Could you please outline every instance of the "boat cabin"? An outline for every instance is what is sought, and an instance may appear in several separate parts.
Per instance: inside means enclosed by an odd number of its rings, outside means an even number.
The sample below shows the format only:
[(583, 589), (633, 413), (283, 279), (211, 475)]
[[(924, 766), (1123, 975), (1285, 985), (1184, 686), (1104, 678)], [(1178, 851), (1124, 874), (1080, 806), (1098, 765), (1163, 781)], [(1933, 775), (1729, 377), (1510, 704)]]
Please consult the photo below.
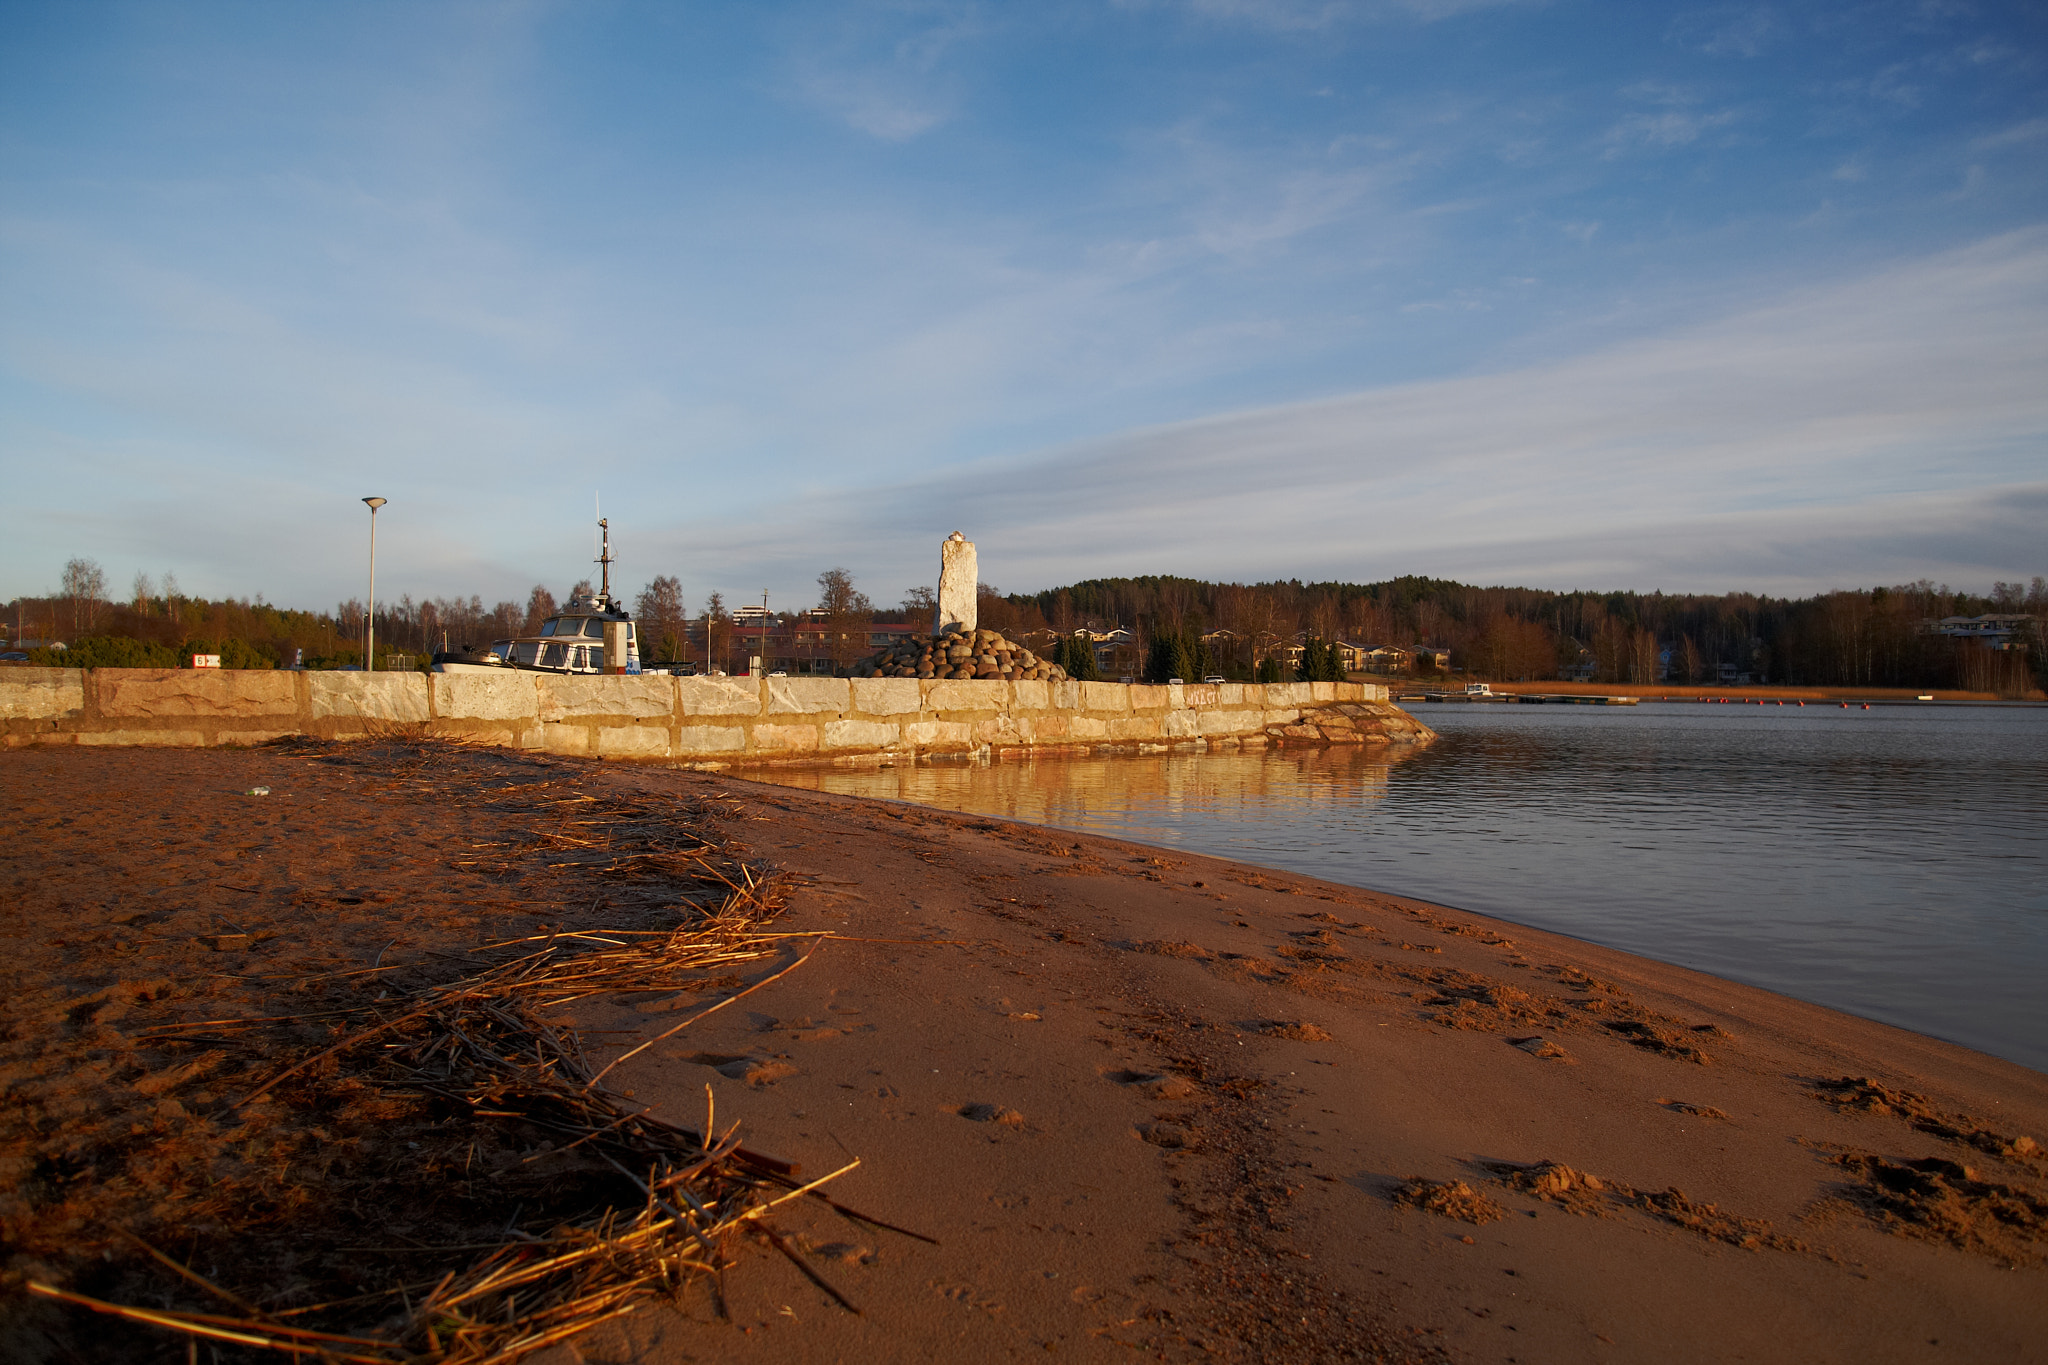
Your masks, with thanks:
[(625, 647), (625, 672), (636, 675), (641, 671), (635, 625), (621, 606), (600, 594), (579, 594), (560, 612), (543, 623), (539, 635), (495, 642), (492, 651), (512, 667), (542, 671), (595, 674), (604, 672), (606, 626), (623, 626)]

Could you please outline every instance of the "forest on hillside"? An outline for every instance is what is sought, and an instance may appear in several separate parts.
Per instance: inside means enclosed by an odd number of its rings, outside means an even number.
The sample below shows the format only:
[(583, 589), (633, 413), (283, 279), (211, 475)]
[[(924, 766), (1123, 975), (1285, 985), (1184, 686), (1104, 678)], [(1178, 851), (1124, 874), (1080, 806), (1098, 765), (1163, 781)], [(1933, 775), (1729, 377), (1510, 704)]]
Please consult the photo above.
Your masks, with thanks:
[(1946, 687), (2017, 694), (2040, 685), (2044, 653), (2037, 633), (2025, 650), (1998, 651), (1931, 633), (1927, 625), (1944, 617), (2010, 612), (2048, 618), (2048, 581), (2000, 583), (1985, 597), (1926, 582), (1787, 599), (1754, 594), (1570, 593), (1515, 587), (1482, 587), (1414, 575), (1371, 584), (1274, 582), (1247, 585), (1162, 576), (1094, 580), (1000, 599), (1009, 615), (988, 623), (1018, 633), (1120, 624), (1146, 637), (1166, 631), (1228, 632), (1232, 640), (1218, 643), (1218, 670), (1245, 677), (1269, 648), (1304, 638), (1449, 650), (1453, 667), (1492, 680), (1549, 680), (1589, 664), (1594, 682), (1712, 682), (1729, 671), (1762, 682), (1827, 686)]
[[(1157, 637), (1208, 638), (1208, 670), (1245, 679), (1304, 639), (1448, 650), (1453, 668), (1493, 680), (1542, 680), (1580, 673), (1610, 683), (1711, 682), (1735, 673), (1759, 682), (1828, 686), (1941, 687), (2019, 695), (2043, 684), (2048, 655), (2038, 632), (2048, 615), (2048, 581), (2000, 582), (1985, 596), (1925, 582), (1783, 599), (1748, 593), (1701, 594), (1559, 592), (1409, 576), (1373, 583), (1276, 581), (1246, 585), (1160, 575), (1094, 579), (1032, 593), (1004, 593), (985, 583), (980, 594), (981, 624), (1022, 639), (1122, 627), (1142, 654)], [(222, 653), (229, 667), (360, 664), (364, 604), (350, 599), (325, 612), (280, 608), (257, 598), (206, 600), (183, 595), (169, 576), (157, 583), (140, 574), (125, 600), (111, 601), (97, 564), (71, 560), (60, 593), (7, 603), (4, 623), (21, 636), (93, 644), (63, 662), (171, 666), (193, 652)], [(533, 632), (558, 603), (551, 589), (536, 584), (521, 601), (401, 595), (377, 606), (378, 650), (425, 656), (444, 643), (484, 642)], [(630, 599), (648, 658), (693, 658), (728, 634), (734, 617), (717, 592), (693, 612), (676, 577), (658, 576)], [(820, 608), (842, 627), (858, 620), (920, 619), (932, 601), (929, 587), (910, 589), (898, 609), (876, 608), (843, 568), (820, 573)], [(1930, 632), (1934, 620), (1996, 612), (2036, 617), (2023, 649), (1997, 650)]]

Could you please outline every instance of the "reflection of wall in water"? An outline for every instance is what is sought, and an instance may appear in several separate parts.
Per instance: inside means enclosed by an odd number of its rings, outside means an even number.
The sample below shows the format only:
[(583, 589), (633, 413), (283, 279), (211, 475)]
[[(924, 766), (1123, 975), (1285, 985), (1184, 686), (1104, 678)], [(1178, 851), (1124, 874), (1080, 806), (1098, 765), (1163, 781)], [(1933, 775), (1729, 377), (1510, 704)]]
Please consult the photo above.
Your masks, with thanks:
[(1375, 746), (1371, 752), (1348, 748), (1130, 755), (1022, 756), (1008, 761), (931, 763), (870, 770), (808, 769), (756, 774), (779, 784), (914, 803), (1042, 824), (1086, 825), (1092, 812), (1117, 818), (1119, 824), (1148, 812), (1177, 816), (1191, 813), (1272, 815), (1289, 808), (1349, 805), (1378, 801), (1387, 794), (1391, 766), (1414, 757), (1409, 746)]

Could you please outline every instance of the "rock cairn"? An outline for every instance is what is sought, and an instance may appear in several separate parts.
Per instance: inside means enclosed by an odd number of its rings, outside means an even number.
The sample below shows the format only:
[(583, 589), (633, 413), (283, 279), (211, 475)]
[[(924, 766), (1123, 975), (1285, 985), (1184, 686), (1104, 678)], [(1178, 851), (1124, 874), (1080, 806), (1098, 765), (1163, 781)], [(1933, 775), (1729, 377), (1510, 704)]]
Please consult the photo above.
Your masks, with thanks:
[(1066, 670), (1046, 662), (1024, 646), (1009, 641), (996, 631), (976, 629), (970, 632), (948, 633), (925, 638), (911, 637), (853, 666), (849, 675), (857, 677), (1066, 681)]

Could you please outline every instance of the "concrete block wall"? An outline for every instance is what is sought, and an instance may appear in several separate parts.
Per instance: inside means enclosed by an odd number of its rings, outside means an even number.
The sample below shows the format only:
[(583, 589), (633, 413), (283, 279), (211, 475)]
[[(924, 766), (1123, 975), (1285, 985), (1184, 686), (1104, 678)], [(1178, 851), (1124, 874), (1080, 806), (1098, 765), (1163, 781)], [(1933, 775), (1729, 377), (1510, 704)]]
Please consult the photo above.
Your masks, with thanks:
[(256, 743), (286, 735), (338, 738), (416, 734), (564, 754), (724, 765), (1056, 747), (1234, 747), (1271, 743), (1401, 742), (1427, 739), (1430, 732), (1387, 701), (1384, 686), (1351, 683), (1168, 685), (980, 680), (566, 676), (521, 672), (435, 674), (0, 668), (0, 738), (9, 747), (38, 743), (205, 745)]

